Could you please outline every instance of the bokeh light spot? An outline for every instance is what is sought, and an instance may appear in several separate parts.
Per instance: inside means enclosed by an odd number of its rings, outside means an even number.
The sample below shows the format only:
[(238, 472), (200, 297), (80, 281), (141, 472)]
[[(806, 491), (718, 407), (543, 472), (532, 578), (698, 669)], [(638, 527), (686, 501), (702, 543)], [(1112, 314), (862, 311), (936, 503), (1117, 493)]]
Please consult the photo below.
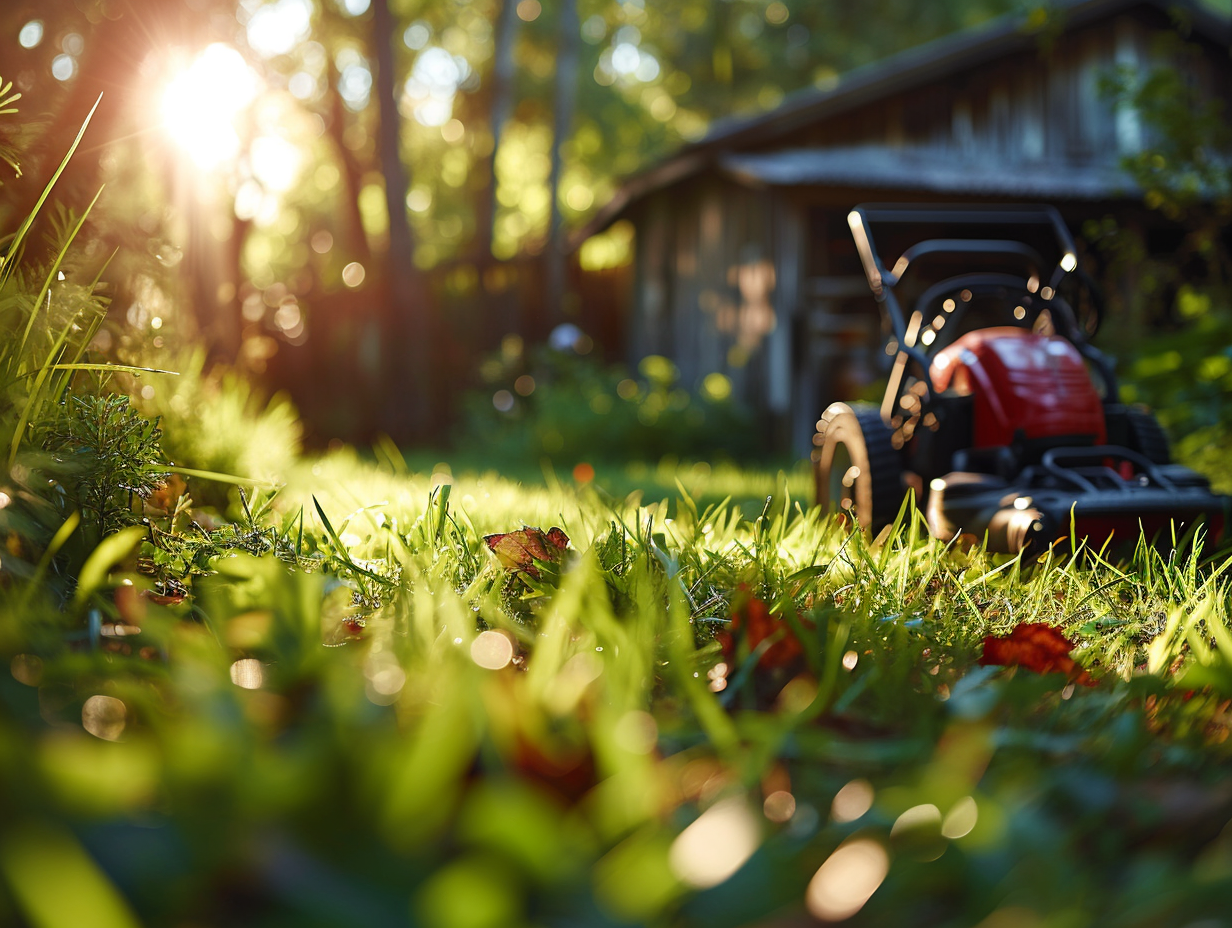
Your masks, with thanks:
[(873, 803), (874, 795), (873, 786), (866, 780), (859, 779), (848, 782), (836, 795), (832, 803), (831, 816), (837, 823), (845, 823), (857, 820), (869, 811)]
[(82, 724), (86, 731), (102, 740), (115, 741), (119, 739), (125, 729), (127, 712), (124, 702), (116, 698), (103, 695), (94, 695), (86, 700), (82, 708)]
[(938, 828), (941, 823), (941, 812), (934, 804), (919, 804), (908, 809), (898, 816), (891, 830), (891, 835), (895, 835), (918, 828), (933, 826)]
[(618, 721), (612, 734), (618, 746), (634, 754), (649, 754), (655, 747), (658, 737), (658, 728), (653, 716), (643, 711), (636, 710), (625, 713)]
[(14, 679), (27, 686), (36, 687), (41, 683), (43, 671), (43, 662), (38, 656), (27, 654), (17, 654), (12, 660), (10, 665), (11, 673)]
[(53, 77), (62, 82), (71, 79), (75, 74), (77, 69), (76, 60), (70, 55), (66, 54), (62, 54), (55, 57), (52, 62), (51, 69)]
[(425, 212), (431, 206), (432, 200), (431, 192), (426, 189), (421, 187), (414, 187), (408, 193), (406, 199), (406, 205), (411, 211), (419, 213)]
[(706, 811), (680, 834), (672, 844), (669, 854), (669, 863), (676, 876), (689, 886), (700, 889), (718, 885), (733, 875), (756, 850), (760, 838), (758, 823), (743, 797), (734, 797), (719, 802)]
[(514, 655), (514, 643), (507, 634), (499, 630), (488, 630), (479, 634), (472, 643), (470, 651), (472, 660), (480, 667), (490, 670), (498, 670), (508, 666)]
[(958, 800), (942, 821), (941, 832), (944, 837), (951, 839), (956, 839), (964, 837), (974, 829), (978, 819), (978, 807), (974, 798), (969, 795)]
[(431, 37), (431, 31), (429, 26), (422, 21), (415, 21), (406, 29), (403, 35), (403, 40), (407, 47), (413, 50), (420, 50), (427, 44)]
[(768, 820), (778, 823), (783, 823), (789, 821), (795, 813), (796, 807), (796, 801), (792, 793), (782, 790), (777, 790), (767, 796), (763, 804), (763, 812)]
[(722, 402), (731, 396), (732, 386), (730, 379), (720, 372), (712, 372), (703, 379), (702, 386), (702, 391), (707, 398), (715, 402)]
[(595, 471), (594, 466), (586, 462), (580, 462), (573, 468), (573, 477), (575, 481), (580, 484), (587, 484), (593, 481), (595, 476)]
[(230, 668), (230, 677), (233, 684), (242, 688), (252, 690), (259, 689), (264, 681), (264, 671), (260, 661), (252, 658), (246, 658), (235, 661)]
[(277, 2), (266, 4), (255, 11), (248, 22), (246, 31), (248, 42), (252, 49), (264, 57), (272, 57), (290, 52), (309, 33), (311, 25), (312, 7), (310, 0), (277, 0)]
[(786, 21), (789, 17), (789, 11), (786, 5), (780, 0), (774, 0), (766, 9), (765, 16), (767, 21), (772, 24), (779, 25)]
[(40, 44), (44, 35), (44, 27), (42, 21), (38, 20), (31, 20), (24, 25), (21, 29), (18, 36), (19, 44), (24, 48), (33, 48)]
[(859, 838), (843, 844), (825, 861), (811, 880), (806, 895), (806, 904), (809, 912), (818, 918), (829, 921), (839, 921), (850, 917), (860, 910), (885, 879), (889, 868), (889, 857), (884, 847), (873, 839)]
[(301, 100), (307, 100), (315, 94), (317, 89), (317, 82), (310, 73), (299, 71), (292, 75), (288, 82), (288, 89), (292, 95)]
[(350, 262), (343, 268), (342, 275), (343, 283), (348, 287), (354, 289), (360, 287), (364, 281), (366, 276), (366, 271), (363, 265), (358, 262)]
[(310, 242), (312, 250), (318, 254), (325, 255), (333, 248), (334, 242), (332, 234), (326, 230), (319, 230), (312, 235)]

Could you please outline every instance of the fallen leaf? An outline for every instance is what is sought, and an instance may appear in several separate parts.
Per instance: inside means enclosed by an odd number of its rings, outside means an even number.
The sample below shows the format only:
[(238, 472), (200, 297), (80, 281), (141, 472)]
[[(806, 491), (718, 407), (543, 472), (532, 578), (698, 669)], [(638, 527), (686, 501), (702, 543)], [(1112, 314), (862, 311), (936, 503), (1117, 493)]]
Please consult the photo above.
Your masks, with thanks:
[(771, 613), (768, 604), (754, 597), (749, 599), (734, 613), (727, 629), (716, 634), (725, 655), (730, 657), (735, 651), (735, 635), (743, 629), (750, 653), (771, 636), (778, 636), (777, 640), (769, 646), (759, 659), (757, 666), (764, 669), (781, 668), (794, 662), (803, 652), (803, 647), (790, 626), (778, 615)]
[(1023, 666), (1039, 674), (1064, 673), (1074, 682), (1089, 686), (1095, 686), (1095, 680), (1069, 656), (1074, 645), (1057, 629), (1044, 623), (1022, 623), (1015, 627), (1008, 637), (987, 636), (984, 640), (983, 653), (979, 661), (980, 665), (1011, 666)]
[(168, 606), (177, 605), (185, 601), (186, 594), (181, 592), (164, 593), (160, 593), (150, 590), (143, 590), (141, 596), (145, 599), (157, 605), (164, 606)]
[(169, 513), (173, 512), (180, 498), (187, 490), (186, 481), (179, 474), (170, 474), (146, 501), (146, 505), (152, 510), (164, 513)]
[(568, 536), (559, 527), (553, 527), (546, 533), (536, 527), (528, 527), (522, 530), (506, 533), (500, 533), (484, 536), (484, 540), (506, 570), (524, 572), (537, 580), (541, 573), (534, 562), (560, 562), (569, 544)]

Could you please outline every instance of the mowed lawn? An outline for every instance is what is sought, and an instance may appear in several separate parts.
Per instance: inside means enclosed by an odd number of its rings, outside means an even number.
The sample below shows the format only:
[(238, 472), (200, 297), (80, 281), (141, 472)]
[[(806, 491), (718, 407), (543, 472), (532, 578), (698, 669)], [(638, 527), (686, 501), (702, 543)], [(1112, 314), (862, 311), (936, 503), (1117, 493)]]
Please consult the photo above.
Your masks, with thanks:
[[(101, 925), (623, 925), (806, 925), (822, 919), (861, 925), (1172, 926), (1221, 924), (1232, 892), (1232, 784), (1229, 744), (1232, 650), (1225, 562), (1205, 554), (1162, 555), (1142, 546), (1129, 562), (1058, 552), (1030, 564), (930, 540), (910, 511), (895, 531), (871, 540), (811, 510), (807, 466), (762, 470), (690, 464), (530, 473), (519, 483), (490, 467), (340, 453), (299, 463), (277, 497), (249, 496), (248, 535), (192, 579), (189, 598), (107, 596), (60, 617), (49, 603), (5, 601), (3, 642), (14, 671), (3, 683), (6, 796), (22, 796), (24, 826), (0, 839), (0, 920), (53, 924), (73, 899)], [(1023, 623), (1047, 623), (1067, 637), (1044, 638), (983, 665), (986, 636), (1005, 637)], [(64, 647), (48, 630), (78, 621), (102, 627), (93, 642)]]

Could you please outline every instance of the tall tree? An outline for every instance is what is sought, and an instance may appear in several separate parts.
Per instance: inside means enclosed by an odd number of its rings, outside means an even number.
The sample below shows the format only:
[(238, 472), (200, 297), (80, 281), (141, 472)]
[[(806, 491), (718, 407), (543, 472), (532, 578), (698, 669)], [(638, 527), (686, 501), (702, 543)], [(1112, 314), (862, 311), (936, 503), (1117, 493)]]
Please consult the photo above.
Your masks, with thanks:
[(347, 23), (327, 4), (322, 4), (319, 11), (321, 40), (327, 47), (326, 55), (323, 118), (340, 170), (341, 189), (338, 201), (342, 214), (337, 224), (342, 230), (341, 240), (348, 253), (367, 265), (370, 255), (358, 203), (364, 166), (345, 142), (347, 119), (345, 103), (338, 87), (339, 75), (335, 60), (337, 49), (328, 44), (330, 38), (345, 35), (348, 30)]
[(520, 19), (516, 14), (517, 0), (501, 0), (495, 31), (495, 49), (489, 89), (489, 123), (492, 140), (492, 150), (488, 159), (488, 182), (480, 201), (477, 223), (477, 246), (478, 260), (484, 264), (492, 259), (493, 225), (495, 220), (497, 185), (496, 164), (503, 132), (512, 114), (515, 100), (515, 68), (514, 55)]
[(563, 148), (570, 135), (576, 102), (580, 33), (576, 0), (561, 0), (555, 81), (553, 133), (549, 177), (550, 217), (547, 250), (546, 296), (550, 323), (554, 325), (562, 320), (567, 267), (567, 241), (560, 204), (560, 191), (563, 168)]
[(385, 269), (387, 287), (386, 346), (383, 359), (386, 421), (399, 438), (423, 437), (431, 427), (429, 391), (432, 383), (429, 310), (414, 262), (414, 244), (405, 201), (409, 187), (408, 173), (401, 151), (401, 119), (395, 91), (395, 62), (394, 43), (398, 38), (388, 0), (373, 0), (373, 46), (377, 63), (375, 79), (378, 132), (378, 153), (384, 180), (389, 232)]

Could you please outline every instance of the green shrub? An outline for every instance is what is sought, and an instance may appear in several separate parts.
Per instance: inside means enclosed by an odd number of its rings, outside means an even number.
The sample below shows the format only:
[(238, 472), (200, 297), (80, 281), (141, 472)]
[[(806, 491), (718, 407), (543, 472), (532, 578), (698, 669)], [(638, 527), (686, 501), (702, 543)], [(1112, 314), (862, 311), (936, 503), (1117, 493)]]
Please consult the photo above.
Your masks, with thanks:
[[(0, 260), (0, 451), (7, 465), (0, 477), (0, 533), (5, 539), (4, 573), (49, 580), (48, 569), (58, 567), (65, 582), (56, 584), (62, 592), (103, 536), (139, 519), (141, 501), (151, 494), (163, 478), (156, 423), (143, 420), (130, 408), (128, 397), (104, 395), (105, 377), (120, 369), (94, 360), (88, 351), (106, 313), (109, 300), (100, 293), (101, 268), (88, 266), (72, 246), (94, 204), (78, 215), (58, 204), (49, 218), (43, 218), (48, 198), (90, 123), (88, 118), (32, 209), (3, 241), (4, 253)], [(46, 224), (45, 261), (30, 260), (25, 253), (37, 220)], [(0, 87), (0, 115), (12, 115), (16, 99), (9, 84)], [(0, 157), (17, 170), (18, 151), (0, 144)]]
[[(1174, 64), (1143, 71), (1123, 66), (1105, 79), (1103, 88), (1118, 107), (1130, 108), (1152, 133), (1145, 149), (1122, 159), (1122, 166), (1143, 191), (1145, 205), (1172, 223), (1177, 235), (1176, 248), (1165, 254), (1151, 254), (1141, 232), (1120, 227), (1111, 217), (1086, 223), (1083, 234), (1108, 260), (1112, 275), (1132, 279), (1138, 287), (1112, 340), (1129, 361), (1124, 372), (1126, 401), (1147, 401), (1176, 435), (1216, 425), (1232, 426), (1232, 259), (1228, 227), (1232, 216), (1232, 134), (1222, 100), (1205, 98), (1183, 62), (1203, 52), (1169, 34), (1159, 40), (1158, 54)], [(1152, 328), (1148, 339), (1143, 322)]]
[(146, 416), (159, 418), (163, 434), (161, 443), (169, 459), (178, 465), (263, 482), (276, 481), (290, 469), (301, 451), (302, 426), (291, 400), (283, 393), (268, 398), (239, 372), (220, 367), (208, 369), (204, 348), (192, 348), (180, 352), (168, 360), (162, 355), (157, 363), (177, 372), (177, 376), (152, 376), (133, 386), (136, 406)]
[(481, 367), (487, 387), (466, 397), (460, 443), (464, 449), (488, 451), (498, 460), (552, 460), (571, 464), (580, 461), (640, 459), (657, 460), (668, 455), (689, 459), (714, 457), (745, 460), (757, 457), (762, 448), (752, 413), (731, 398), (731, 384), (723, 374), (711, 374), (693, 391), (680, 382), (678, 369), (666, 357), (652, 356), (642, 359), (636, 376), (617, 366), (606, 366), (568, 350), (541, 347), (524, 358), (518, 340), (506, 340), (505, 349)]

